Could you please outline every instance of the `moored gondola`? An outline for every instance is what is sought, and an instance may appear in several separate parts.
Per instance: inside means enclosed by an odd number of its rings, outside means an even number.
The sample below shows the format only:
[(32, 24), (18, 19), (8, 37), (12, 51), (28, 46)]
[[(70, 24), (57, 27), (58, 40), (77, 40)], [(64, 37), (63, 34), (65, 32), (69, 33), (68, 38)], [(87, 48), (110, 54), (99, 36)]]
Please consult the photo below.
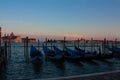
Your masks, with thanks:
[(108, 46), (106, 46), (104, 47), (111, 51), (116, 53), (120, 53), (120, 48), (114, 46), (110, 47)]
[(30, 53), (31, 61), (36, 64), (41, 63), (42, 63), (43, 59), (43, 55), (42, 55), (41, 51), (37, 50), (34, 46), (31, 46)]
[(97, 53), (96, 52), (92, 52), (94, 53), (87, 51), (89, 52), (85, 52), (85, 51), (81, 49), (76, 46), (74, 48), (78, 53), (83, 55), (83, 59), (86, 60), (88, 60), (93, 59), (97, 57)]
[(64, 49), (63, 53), (64, 51), (64, 55), (65, 59), (73, 61), (80, 60), (84, 59), (83, 58), (83, 55), (78, 53), (78, 51), (73, 50), (69, 48), (68, 49), (65, 45)]
[(44, 52), (46, 57), (51, 60), (56, 62), (60, 62), (64, 61), (64, 59), (62, 53), (59, 51), (54, 47), (54, 50), (52, 50), (47, 47), (43, 45), (42, 48), (43, 46), (43, 52)]

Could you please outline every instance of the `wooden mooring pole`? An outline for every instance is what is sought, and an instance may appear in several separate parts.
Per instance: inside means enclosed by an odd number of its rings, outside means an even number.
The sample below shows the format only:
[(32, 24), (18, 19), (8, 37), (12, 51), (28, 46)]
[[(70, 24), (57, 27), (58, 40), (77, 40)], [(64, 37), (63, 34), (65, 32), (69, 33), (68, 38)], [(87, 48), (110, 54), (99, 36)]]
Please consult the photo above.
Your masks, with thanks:
[(70, 43), (73, 43), (73, 47), (77, 46), (76, 45), (76, 40), (74, 40)]
[(24, 57), (26, 57), (26, 47), (25, 49), (26, 45), (26, 40), (24, 39), (23, 43), (24, 41)]
[(9, 39), (8, 43), (8, 47), (7, 45), (8, 49), (7, 48), (8, 51), (8, 59), (10, 59), (11, 55), (11, 43)]
[(6, 66), (7, 62), (8, 57), (6, 56), (8, 56), (7, 53), (7, 41), (5, 41), (4, 46), (4, 63)]
[(66, 37), (64, 37), (63, 44), (63, 50), (64, 52), (65, 48)]
[(45, 44), (47, 47), (48, 38), (47, 40), (47, 36), (45, 40)]
[(29, 49), (28, 45), (29, 39), (27, 36), (24, 40), (24, 56), (27, 62), (29, 62)]
[(0, 27), (0, 48), (1, 46), (1, 25)]
[(93, 38), (91, 38), (91, 52), (93, 52)]
[(12, 58), (11, 57), (11, 37), (9, 37), (8, 44), (8, 59)]
[(38, 39), (38, 50), (40, 50), (40, 41)]
[(78, 49), (79, 47), (80, 41), (78, 37)]
[(117, 47), (117, 37), (115, 40), (115, 47)]
[(5, 64), (5, 56), (4, 47), (1, 47), (0, 50), (0, 68), (4, 66)]
[(105, 47), (107, 46), (106, 43), (106, 38), (104, 38), (102, 46), (103, 52), (105, 55), (106, 51)]
[(29, 39), (27, 35), (26, 40), (26, 61), (29, 62), (29, 46), (28, 48)]
[(52, 39), (50, 40), (51, 46), (51, 51), (53, 47), (53, 40)]
[(84, 38), (84, 44), (83, 42), (84, 46), (84, 51), (86, 51), (86, 40)]

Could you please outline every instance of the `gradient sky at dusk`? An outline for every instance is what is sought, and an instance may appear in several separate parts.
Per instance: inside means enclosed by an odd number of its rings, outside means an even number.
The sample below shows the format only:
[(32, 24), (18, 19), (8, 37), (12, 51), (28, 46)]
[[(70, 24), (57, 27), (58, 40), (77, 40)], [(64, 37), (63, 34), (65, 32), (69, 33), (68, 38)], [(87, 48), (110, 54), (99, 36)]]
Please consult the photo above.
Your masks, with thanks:
[(89, 38), (91, 37), (96, 38), (102, 38), (106, 37), (111, 39), (116, 37), (120, 39), (120, 0), (0, 0), (0, 25), (2, 26), (4, 34), (6, 32), (14, 32), (21, 35), (30, 35), (35, 36), (59, 38), (64, 36), (72, 38), (78, 38), (82, 37)]

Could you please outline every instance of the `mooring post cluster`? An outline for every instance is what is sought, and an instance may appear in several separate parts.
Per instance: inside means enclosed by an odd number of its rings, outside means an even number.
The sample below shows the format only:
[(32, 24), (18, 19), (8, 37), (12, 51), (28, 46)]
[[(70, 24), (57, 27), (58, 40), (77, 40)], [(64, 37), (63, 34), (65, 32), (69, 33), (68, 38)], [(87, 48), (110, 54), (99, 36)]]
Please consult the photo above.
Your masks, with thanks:
[[(4, 41), (4, 44), (3, 45), (1, 40), (2, 40), (2, 28), (0, 27), (0, 68), (1, 66), (5, 66), (8, 62), (9, 59), (10, 59), (11, 56), (11, 42), (10, 42), (10, 39), (8, 39), (8, 40)], [(4, 45), (4, 46), (3, 46)]]

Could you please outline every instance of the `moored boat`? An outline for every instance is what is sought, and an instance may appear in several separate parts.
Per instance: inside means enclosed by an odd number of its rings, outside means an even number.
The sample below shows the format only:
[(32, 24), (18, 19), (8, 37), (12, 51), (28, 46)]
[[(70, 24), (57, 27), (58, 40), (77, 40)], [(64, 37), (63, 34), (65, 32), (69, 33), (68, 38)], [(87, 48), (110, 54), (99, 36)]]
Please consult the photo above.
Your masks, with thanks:
[(83, 55), (83, 59), (85, 60), (89, 59), (93, 59), (97, 57), (97, 53), (95, 52), (91, 53), (93, 52), (85, 52), (85, 51), (81, 49), (76, 46), (74, 48), (79, 54)]
[(83, 55), (78, 53), (78, 51), (70, 49), (71, 48), (67, 48), (66, 45), (63, 52), (64, 52), (64, 57), (68, 60), (76, 60), (74, 61), (79, 60), (83, 59)]
[(107, 46), (105, 47), (113, 53), (120, 53), (120, 48), (113, 46), (114, 47), (110, 47)]
[(54, 50), (52, 50), (47, 47), (43, 45), (43, 52), (45, 53), (46, 57), (48, 57), (50, 60), (58, 62), (63, 61), (63, 56), (59, 50), (58, 52), (58, 50), (54, 45), (54, 48), (53, 46)]
[(37, 50), (34, 46), (31, 46), (30, 53), (31, 61), (36, 64), (38, 63), (42, 63), (43, 59), (43, 55), (42, 55), (41, 51)]

